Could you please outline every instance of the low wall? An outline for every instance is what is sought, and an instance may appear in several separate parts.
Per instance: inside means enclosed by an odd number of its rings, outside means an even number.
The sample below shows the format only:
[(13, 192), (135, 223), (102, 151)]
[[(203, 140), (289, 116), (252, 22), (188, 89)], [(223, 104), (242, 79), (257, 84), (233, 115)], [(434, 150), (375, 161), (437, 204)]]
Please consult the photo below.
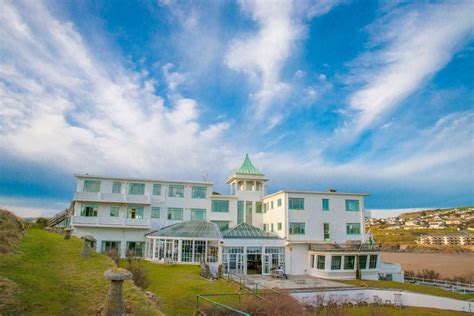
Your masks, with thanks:
[(290, 294), (305, 304), (315, 304), (319, 295), (321, 297), (324, 305), (328, 304), (330, 301), (342, 301), (347, 298), (356, 300), (359, 299), (362, 293), (365, 301), (370, 302), (374, 302), (374, 296), (378, 296), (384, 301), (389, 300), (393, 305), (395, 297), (395, 294), (401, 294), (401, 298), (402, 306), (420, 307), (467, 312), (474, 312), (474, 302), (459, 300), (448, 298), (398, 290), (378, 289), (360, 289), (352, 289), (306, 292), (302, 291), (292, 293)]

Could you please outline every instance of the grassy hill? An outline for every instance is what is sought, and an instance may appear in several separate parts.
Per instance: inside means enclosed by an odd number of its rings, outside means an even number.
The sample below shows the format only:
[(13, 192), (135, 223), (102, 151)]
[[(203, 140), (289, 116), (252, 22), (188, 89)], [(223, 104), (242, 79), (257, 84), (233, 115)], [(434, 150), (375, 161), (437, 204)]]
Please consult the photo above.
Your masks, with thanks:
[(13, 252), (15, 246), (19, 240), (23, 235), (25, 231), (25, 224), (18, 218), (10, 212), (4, 209), (0, 209), (0, 254), (7, 254)]
[[(93, 252), (90, 258), (79, 257), (83, 242), (76, 238), (65, 240), (63, 236), (37, 229), (30, 229), (19, 243), (16, 249), (16, 253), (11, 255), (0, 255), (0, 314), (81, 315), (94, 314), (104, 301), (110, 283), (103, 276), (104, 271), (114, 266), (113, 262), (106, 256)], [(143, 293), (130, 281), (125, 282), (125, 299), (131, 304), (133, 313), (137, 315), (159, 315), (160, 313), (147, 299)]]

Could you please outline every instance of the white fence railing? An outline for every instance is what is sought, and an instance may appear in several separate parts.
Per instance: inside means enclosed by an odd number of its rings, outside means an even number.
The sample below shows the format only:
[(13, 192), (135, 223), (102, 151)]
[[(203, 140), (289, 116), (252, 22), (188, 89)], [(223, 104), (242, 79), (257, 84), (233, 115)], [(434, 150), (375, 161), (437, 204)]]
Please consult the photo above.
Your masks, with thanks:
[(449, 281), (445, 280), (431, 279), (422, 278), (410, 277), (405, 276), (405, 282), (414, 283), (431, 286), (439, 287), (456, 292), (467, 294), (471, 294), (474, 293), (474, 284)]

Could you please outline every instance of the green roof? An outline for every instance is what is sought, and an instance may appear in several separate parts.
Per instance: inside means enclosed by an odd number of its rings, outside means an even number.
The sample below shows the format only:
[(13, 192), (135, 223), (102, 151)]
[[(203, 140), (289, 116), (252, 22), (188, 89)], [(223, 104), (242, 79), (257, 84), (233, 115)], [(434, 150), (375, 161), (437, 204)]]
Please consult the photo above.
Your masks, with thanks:
[(204, 221), (185, 221), (180, 223), (179, 223), (165, 227), (159, 230), (146, 234), (146, 236), (155, 237), (164, 237), (187, 238), (215, 239), (221, 239), (223, 238), (219, 228), (215, 223)]
[(259, 175), (263, 176), (263, 175), (252, 163), (248, 155), (249, 154), (246, 154), (245, 159), (239, 170), (235, 173), (240, 174)]
[(258, 228), (253, 226), (246, 223), (242, 223), (224, 232), (223, 235), (224, 239), (232, 238), (237, 239), (252, 239), (267, 238), (271, 238), (275, 239), (278, 238), (277, 236)]

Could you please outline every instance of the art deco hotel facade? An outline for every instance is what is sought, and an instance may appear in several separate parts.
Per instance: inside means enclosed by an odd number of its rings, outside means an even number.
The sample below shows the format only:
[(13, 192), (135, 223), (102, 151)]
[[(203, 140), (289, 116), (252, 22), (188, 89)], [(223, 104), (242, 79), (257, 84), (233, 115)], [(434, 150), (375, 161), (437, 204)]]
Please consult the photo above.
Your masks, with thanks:
[(253, 274), (270, 274), (273, 269), (282, 268), (290, 275), (307, 274), (322, 278), (341, 279), (350, 279), (355, 277), (357, 263), (364, 279), (378, 279), (381, 265), (379, 249), (365, 242), (364, 219), (364, 198), (366, 194), (337, 192), (333, 190), (326, 192), (314, 192), (283, 190), (267, 195), (267, 179), (246, 156), (241, 168), (229, 177), (230, 195), (213, 194), (213, 184), (209, 182), (108, 177), (77, 174), (77, 186), (72, 205), (73, 209), (70, 224), (74, 234), (78, 236), (92, 235), (96, 240), (95, 249), (103, 252), (116, 247), (123, 256), (130, 249), (137, 255), (159, 263), (172, 261), (181, 264), (197, 264), (204, 259), (213, 269), (222, 263), (223, 273)]

